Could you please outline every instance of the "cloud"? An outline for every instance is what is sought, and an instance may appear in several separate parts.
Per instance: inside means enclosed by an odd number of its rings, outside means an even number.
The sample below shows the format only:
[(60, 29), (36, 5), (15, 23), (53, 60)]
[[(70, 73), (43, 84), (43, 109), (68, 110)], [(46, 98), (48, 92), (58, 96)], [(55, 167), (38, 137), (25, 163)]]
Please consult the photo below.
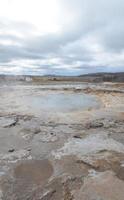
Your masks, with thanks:
[(9, 2), (0, 0), (0, 6), (4, 10), (0, 9), (0, 73), (31, 74), (62, 74), (66, 75), (70, 74), (72, 75), (76, 74), (106, 71), (124, 71), (124, 22), (123, 24), (124, 16), (124, 4), (123, 0), (93, 0), (95, 1), (87, 0), (49, 0), (45, 3), (41, 0), (30, 0), (25, 4), (24, 0), (19, 3), (20, 7), (16, 5), (18, 0)]

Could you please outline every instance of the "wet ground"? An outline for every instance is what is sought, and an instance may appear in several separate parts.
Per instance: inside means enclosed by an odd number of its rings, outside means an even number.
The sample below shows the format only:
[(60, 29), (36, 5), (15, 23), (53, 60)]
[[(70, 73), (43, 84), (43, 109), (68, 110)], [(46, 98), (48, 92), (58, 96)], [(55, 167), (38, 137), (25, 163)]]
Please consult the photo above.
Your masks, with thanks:
[(124, 84), (111, 84), (106, 83), (102, 84), (70, 83), (59, 83), (59, 85), (55, 84), (34, 85), (27, 84), (15, 85), (8, 85), (4, 84), (0, 86), (0, 200), (124, 200), (124, 108)]

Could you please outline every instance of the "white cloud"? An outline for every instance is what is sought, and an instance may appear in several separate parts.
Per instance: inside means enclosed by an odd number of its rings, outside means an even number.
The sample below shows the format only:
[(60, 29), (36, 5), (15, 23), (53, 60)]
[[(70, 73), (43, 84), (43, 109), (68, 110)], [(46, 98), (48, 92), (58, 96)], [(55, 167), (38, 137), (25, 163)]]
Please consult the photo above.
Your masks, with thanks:
[(87, 0), (4, 0), (0, 0), (0, 73), (9, 73), (44, 74), (49, 73), (66, 74), (76, 74), (100, 71), (124, 71), (124, 22), (123, 24), (124, 16), (124, 4), (123, 0), (93, 0), (95, 1)]

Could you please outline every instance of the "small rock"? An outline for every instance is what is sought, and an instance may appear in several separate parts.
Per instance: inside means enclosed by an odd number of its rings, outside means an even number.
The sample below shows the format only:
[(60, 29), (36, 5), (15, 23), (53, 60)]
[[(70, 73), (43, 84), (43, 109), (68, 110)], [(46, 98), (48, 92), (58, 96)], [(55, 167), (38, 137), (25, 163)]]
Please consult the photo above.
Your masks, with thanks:
[(30, 152), (30, 151), (33, 149), (29, 148), (26, 150)]
[(39, 129), (34, 129), (33, 133), (34, 131), (34, 134), (39, 134), (41, 130)]
[(82, 139), (82, 136), (78, 135), (74, 135), (73, 138), (80, 139)]
[(95, 121), (96, 122), (92, 122), (88, 124), (87, 125), (88, 130), (90, 128), (99, 128), (104, 126), (104, 123), (103, 122)]
[(15, 126), (18, 120), (13, 118), (7, 117), (1, 117), (0, 120), (0, 126), (4, 128), (6, 128), (10, 127)]
[(7, 151), (11, 153), (15, 151), (15, 149), (13, 148), (12, 148)]

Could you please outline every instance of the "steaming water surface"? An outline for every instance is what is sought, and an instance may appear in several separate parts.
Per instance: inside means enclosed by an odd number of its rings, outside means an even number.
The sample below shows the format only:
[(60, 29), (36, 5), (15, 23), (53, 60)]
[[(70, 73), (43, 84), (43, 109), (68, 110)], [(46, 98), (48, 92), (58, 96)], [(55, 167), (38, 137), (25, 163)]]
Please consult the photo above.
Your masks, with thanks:
[[(102, 103), (100, 101), (96, 96), (88, 94), (84, 94), (83, 92), (76, 92), (72, 90), (72, 86), (74, 86), (74, 85), (67, 86), (68, 89), (64, 91), (63, 89), (63, 85), (59, 86), (59, 90), (56, 90), (56, 88), (47, 88), (44, 84), (44, 89), (40, 86), (15, 86), (5, 87), (0, 89), (2, 93), (2, 100), (0, 103), (0, 109), (2, 110), (6, 109), (6, 111), (9, 112), (13, 112), (13, 113), (18, 111), (18, 113), (38, 115), (44, 113), (46, 114), (44, 115), (49, 115), (50, 112), (54, 114), (57, 113), (73, 112), (80, 111), (88, 110), (94, 108), (100, 108)], [(79, 85), (78, 84), (78, 88), (80, 87), (84, 87)], [(75, 86), (77, 89), (77, 84)], [(5, 107), (6, 104), (6, 108)]]
[(40, 96), (29, 96), (25, 98), (24, 97), (25, 104), (29, 105), (31, 108), (38, 109), (45, 111), (45, 110), (52, 111), (68, 112), (78, 110), (85, 110), (91, 108), (97, 108), (100, 106), (100, 102), (97, 100), (95, 96), (88, 95), (84, 94), (75, 94), (57, 93), (59, 94), (54, 93), (52, 94), (48, 94)]

